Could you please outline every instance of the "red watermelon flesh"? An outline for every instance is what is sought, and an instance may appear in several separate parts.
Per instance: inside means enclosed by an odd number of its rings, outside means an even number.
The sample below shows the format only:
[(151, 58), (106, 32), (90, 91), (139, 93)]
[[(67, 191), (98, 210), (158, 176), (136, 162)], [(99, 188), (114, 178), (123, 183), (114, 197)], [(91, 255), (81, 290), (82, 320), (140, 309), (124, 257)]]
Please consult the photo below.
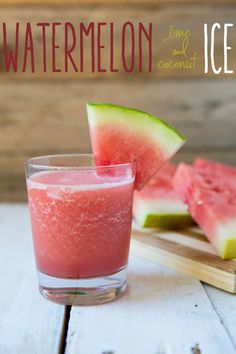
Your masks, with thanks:
[[(207, 171), (215, 173), (216, 171), (221, 173), (222, 175), (222, 172), (226, 173), (227, 175), (231, 175), (236, 177), (236, 168), (229, 166), (225, 164), (206, 159), (199, 157), (200, 158), (195, 159), (194, 164), (198, 169), (202, 169), (202, 170), (206, 169)], [(223, 174), (222, 177), (224, 176)]]
[(236, 186), (231, 177), (224, 176), (220, 178), (219, 169), (216, 173), (212, 170), (206, 168), (187, 165), (188, 164), (180, 164), (174, 178), (174, 186), (177, 193), (188, 206), (190, 213), (193, 218), (199, 225), (215, 248), (223, 259), (232, 258), (236, 258)]
[(193, 221), (187, 209), (187, 207), (177, 195), (174, 190), (172, 182), (177, 166), (169, 163), (164, 165), (154, 177), (145, 185), (141, 191), (135, 192), (134, 199), (133, 214), (140, 226), (145, 227), (178, 228), (182, 228), (193, 224)]
[(199, 170), (208, 174), (210, 174), (213, 176), (219, 176), (221, 181), (225, 179), (227, 183), (232, 183), (236, 185), (236, 168), (229, 166), (225, 164), (201, 158), (197, 158), (194, 162), (194, 166)]
[[(136, 161), (138, 171), (136, 175), (135, 182), (136, 188), (141, 189), (146, 181), (150, 179), (149, 175), (153, 176), (157, 172), (156, 165), (160, 168), (168, 158), (163, 151), (159, 149), (150, 141), (145, 141), (145, 144), (141, 144), (140, 137), (135, 136), (132, 132), (120, 130), (119, 127), (109, 126), (107, 127), (97, 127), (95, 131), (91, 127), (90, 133), (93, 138), (93, 152), (95, 157), (96, 165), (103, 165), (118, 164), (132, 161)], [(140, 161), (142, 161), (142, 166), (140, 169)], [(156, 164), (152, 164), (154, 160)], [(112, 152), (112, 158), (111, 155), (111, 150)]]
[(126, 107), (109, 104), (92, 102), (87, 104), (88, 118), (93, 154), (97, 165), (107, 165), (122, 164), (134, 161), (136, 166), (135, 188), (139, 190), (153, 177), (166, 161), (168, 161), (185, 142), (185, 138), (180, 134), (171, 126), (159, 118), (147, 113), (134, 109)]

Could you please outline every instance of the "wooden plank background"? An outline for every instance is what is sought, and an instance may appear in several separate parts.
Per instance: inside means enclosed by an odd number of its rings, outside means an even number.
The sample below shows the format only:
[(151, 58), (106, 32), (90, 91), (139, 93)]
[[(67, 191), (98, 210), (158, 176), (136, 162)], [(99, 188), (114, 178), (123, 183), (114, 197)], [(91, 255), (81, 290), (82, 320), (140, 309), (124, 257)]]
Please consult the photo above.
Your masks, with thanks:
[[(0, 0), (0, 23), (6, 21), (12, 32), (16, 21), (21, 23), (43, 21), (51, 22), (56, 21), (77, 23), (95, 21), (115, 22), (118, 27), (124, 22), (130, 20), (134, 22), (152, 22), (158, 29), (159, 47), (160, 55), (166, 60), (170, 59), (171, 44), (167, 46), (162, 43), (162, 39), (166, 36), (169, 24), (173, 23), (176, 27), (192, 29), (192, 48), (199, 52), (199, 63), (195, 71), (156, 71), (152, 74), (135, 72), (131, 75), (122, 73), (112, 74), (90, 74), (88, 70), (82, 76), (78, 73), (58, 74), (45, 74), (39, 73), (34, 75), (10, 74), (3, 73), (3, 67), (0, 59), (0, 201), (21, 201), (26, 199), (24, 183), (24, 160), (29, 157), (43, 154), (91, 151), (90, 147), (85, 108), (85, 103), (90, 100), (113, 102), (136, 107), (158, 115), (172, 123), (187, 136), (188, 142), (177, 156), (176, 160), (192, 161), (194, 157), (200, 155), (236, 165), (236, 80), (234, 75), (227, 77), (223, 76), (211, 77), (203, 74), (203, 48), (202, 26), (204, 22), (234, 23), (236, 16), (236, 1), (230, 1), (219, 4), (217, 0), (209, 0), (203, 4), (197, 5), (190, 1), (173, 1), (151, 0), (147, 2), (139, 0), (129, 0), (125, 6), (122, 0), (109, 1), (77, 0), (73, 6), (69, 6), (60, 0), (44, 0), (46, 5), (35, 0), (12, 0), (8, 1)], [(221, 64), (222, 50), (222, 38), (218, 35), (216, 45), (216, 61)], [(236, 53), (232, 50), (232, 59), (228, 65), (233, 65)], [(49, 6), (49, 5), (62, 3), (59, 7)], [(35, 48), (39, 46), (40, 38), (36, 38), (37, 44)], [(62, 51), (58, 59), (62, 64)], [(138, 2), (134, 9), (131, 2)], [(37, 9), (32, 5), (38, 2)]]
[[(24, 4), (31, 5), (40, 5), (44, 4), (51, 5), (60, 5), (64, 6), (65, 2), (70, 5), (91, 4), (103, 4), (101, 5), (107, 4), (112, 5), (123, 4), (127, 5), (128, 4), (139, 4), (143, 5), (145, 2), (145, 6), (148, 5), (164, 4), (168, 3), (173, 4), (179, 4), (184, 3), (191, 4), (195, 4), (197, 0), (0, 0), (0, 5), (19, 5), (17, 4), (24, 5)], [(217, 4), (222, 4), (222, 0), (198, 0), (198, 3), (202, 3)], [(224, 0), (224, 4), (227, 3), (235, 3), (235, 0)]]

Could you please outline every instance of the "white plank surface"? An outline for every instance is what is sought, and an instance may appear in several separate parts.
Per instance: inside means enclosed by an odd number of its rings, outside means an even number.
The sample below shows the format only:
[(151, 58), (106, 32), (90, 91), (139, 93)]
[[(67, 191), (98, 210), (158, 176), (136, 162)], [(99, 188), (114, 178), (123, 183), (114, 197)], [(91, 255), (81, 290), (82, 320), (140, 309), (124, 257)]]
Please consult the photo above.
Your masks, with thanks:
[[(192, 354), (191, 348), (198, 343), (202, 354), (235, 354), (236, 328), (236, 297), (232, 295), (205, 285), (203, 287), (200, 282), (165, 268), (132, 256), (130, 264), (129, 289), (125, 297), (113, 303), (94, 307), (73, 307), (71, 313), (67, 341), (66, 354), (101, 354), (109, 350), (117, 354)], [(26, 205), (0, 204), (0, 272), (1, 280), (0, 303), (0, 354), (58, 354), (58, 347), (65, 307), (48, 302), (39, 295), (37, 288), (37, 282), (34, 266), (28, 212)]]
[(0, 300), (0, 354), (54, 354), (58, 353), (58, 348), (64, 315), (64, 307), (62, 306), (53, 304), (43, 299), (38, 292), (36, 275), (33, 254), (29, 221), (28, 208), (24, 205), (1, 204), (0, 207), (0, 277), (1, 281)]
[[(102, 306), (83, 308), (72, 308), (67, 339), (66, 354), (99, 354), (110, 350), (116, 354), (188, 354), (192, 353), (191, 348), (198, 343), (203, 354), (220, 354), (224, 352), (228, 354), (235, 353), (235, 349), (232, 341), (214, 309), (203, 287), (200, 282), (149, 262), (133, 257), (130, 263), (129, 290), (125, 297), (115, 302)], [(225, 297), (225, 292), (220, 295)]]
[(204, 287), (214, 308), (218, 315), (222, 323), (225, 327), (229, 335), (234, 343), (235, 349), (235, 353), (236, 351), (236, 295), (234, 294), (226, 293), (211, 286), (204, 283)]

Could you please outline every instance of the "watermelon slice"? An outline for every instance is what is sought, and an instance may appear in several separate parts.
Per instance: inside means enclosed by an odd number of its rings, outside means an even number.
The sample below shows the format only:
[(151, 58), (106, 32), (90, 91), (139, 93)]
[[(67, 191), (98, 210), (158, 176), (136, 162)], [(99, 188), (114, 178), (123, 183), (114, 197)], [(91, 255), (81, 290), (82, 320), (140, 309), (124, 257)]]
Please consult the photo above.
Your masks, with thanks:
[(181, 135), (171, 126), (162, 120), (150, 114), (134, 109), (110, 104), (100, 103), (88, 103), (87, 106), (88, 117), (93, 154), (97, 165), (104, 165), (125, 163), (133, 161), (136, 161), (136, 170), (135, 189), (141, 189), (146, 182), (148, 182), (165, 162), (170, 159), (183, 144), (186, 139)]
[(194, 165), (198, 170), (205, 171), (213, 175), (220, 175), (221, 179), (224, 178), (228, 180), (228, 181), (234, 179), (236, 185), (236, 179), (235, 181), (236, 173), (236, 168), (226, 165), (225, 164), (209, 160), (204, 159), (199, 157), (194, 161)]
[(220, 164), (217, 164), (218, 168), (214, 168), (214, 163), (201, 160), (197, 160), (194, 167), (186, 164), (180, 164), (174, 178), (174, 185), (176, 191), (185, 203), (187, 203), (189, 210), (193, 218), (203, 230), (209, 240), (223, 259), (236, 258), (236, 184), (235, 180), (236, 172), (235, 168), (234, 177), (232, 177), (234, 169), (232, 167), (224, 166), (221, 168)]
[(134, 197), (133, 213), (136, 220), (141, 227), (155, 227), (173, 229), (186, 227), (193, 224), (193, 221), (187, 209), (187, 207), (177, 195), (173, 187), (172, 181), (178, 165), (169, 164), (165, 164), (160, 170), (144, 187), (141, 191), (135, 192)]

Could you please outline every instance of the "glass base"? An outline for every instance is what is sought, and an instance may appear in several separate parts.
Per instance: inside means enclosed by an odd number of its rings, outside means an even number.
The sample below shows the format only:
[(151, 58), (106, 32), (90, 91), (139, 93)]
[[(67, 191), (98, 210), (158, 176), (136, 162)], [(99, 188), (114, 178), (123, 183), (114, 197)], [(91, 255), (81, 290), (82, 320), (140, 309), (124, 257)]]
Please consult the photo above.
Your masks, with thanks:
[(38, 271), (39, 289), (41, 294), (47, 299), (60, 304), (69, 305), (94, 305), (101, 304), (113, 301), (123, 295), (126, 289), (127, 267), (126, 267), (116, 273), (104, 276), (84, 279), (70, 279), (53, 277)]

